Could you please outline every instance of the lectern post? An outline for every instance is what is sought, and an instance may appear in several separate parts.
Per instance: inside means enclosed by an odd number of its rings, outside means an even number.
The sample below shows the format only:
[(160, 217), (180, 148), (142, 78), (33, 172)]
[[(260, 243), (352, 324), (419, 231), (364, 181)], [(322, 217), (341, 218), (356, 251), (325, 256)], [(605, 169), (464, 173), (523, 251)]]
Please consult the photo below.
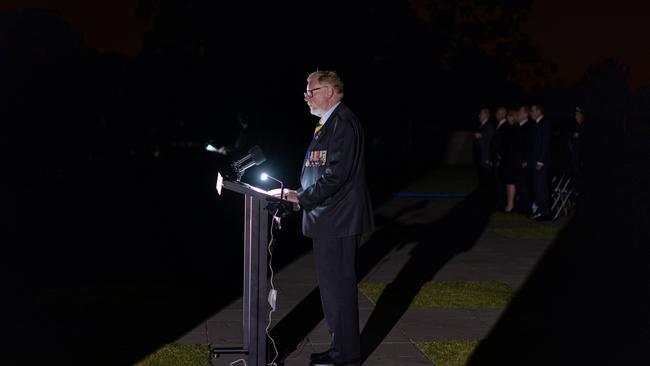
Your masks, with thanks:
[(244, 195), (244, 237), (243, 280), (242, 331), (243, 339), (241, 348), (228, 348), (210, 347), (211, 355), (217, 357), (221, 354), (247, 354), (247, 366), (267, 366), (267, 352), (266, 333), (268, 304), (267, 299), (267, 258), (268, 232), (268, 213), (265, 209), (269, 201), (276, 200), (263, 190), (240, 182), (225, 181), (219, 174), (217, 185), (217, 191), (221, 194), (222, 188)]

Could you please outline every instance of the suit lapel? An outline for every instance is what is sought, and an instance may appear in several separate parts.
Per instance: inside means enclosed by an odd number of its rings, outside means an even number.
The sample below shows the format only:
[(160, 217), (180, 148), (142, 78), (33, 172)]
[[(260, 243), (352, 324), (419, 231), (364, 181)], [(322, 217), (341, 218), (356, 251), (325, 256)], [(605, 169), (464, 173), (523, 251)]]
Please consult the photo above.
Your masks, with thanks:
[(302, 164), (301, 175), (303, 174), (305, 167), (305, 162), (308, 158), (309, 154), (314, 148), (317, 142), (323, 139), (323, 138), (328, 132), (332, 127), (331, 127), (335, 122), (338, 118), (338, 114), (343, 104), (342, 101), (334, 110), (325, 123), (323, 127), (312, 139), (308, 147), (305, 157)]
[(325, 123), (323, 127), (317, 136), (315, 136), (314, 140), (321, 140), (326, 133), (331, 130), (332, 126), (338, 117), (338, 113), (343, 104), (342, 101), (332, 112), (331, 114)]

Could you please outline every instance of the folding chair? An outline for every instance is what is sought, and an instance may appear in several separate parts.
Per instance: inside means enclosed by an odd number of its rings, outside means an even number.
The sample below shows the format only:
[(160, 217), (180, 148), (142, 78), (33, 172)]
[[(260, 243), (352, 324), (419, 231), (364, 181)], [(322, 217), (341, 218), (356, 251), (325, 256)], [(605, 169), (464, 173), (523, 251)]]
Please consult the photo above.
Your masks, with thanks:
[(570, 209), (574, 206), (574, 192), (571, 185), (572, 179), (571, 175), (565, 171), (559, 175), (552, 178), (552, 202), (551, 211), (553, 215), (553, 221), (561, 216), (565, 216), (569, 214)]

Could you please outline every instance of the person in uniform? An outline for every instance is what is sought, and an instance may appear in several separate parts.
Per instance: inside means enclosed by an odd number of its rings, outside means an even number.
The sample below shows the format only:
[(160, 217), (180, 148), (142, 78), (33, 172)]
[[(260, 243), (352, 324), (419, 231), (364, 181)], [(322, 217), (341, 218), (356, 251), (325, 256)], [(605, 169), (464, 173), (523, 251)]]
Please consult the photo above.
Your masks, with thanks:
[(538, 210), (530, 218), (540, 221), (548, 220), (550, 217), (550, 206), (549, 175), (550, 153), (552, 131), (550, 122), (544, 116), (542, 106), (538, 104), (531, 107), (531, 117), (533, 118), (532, 139), (529, 146), (528, 163), (528, 167), (531, 173), (531, 183), (534, 202), (538, 205)]
[(491, 151), (491, 145), (495, 132), (495, 126), (490, 121), (490, 110), (485, 108), (480, 110), (478, 115), (479, 125), (474, 135), (473, 152), (473, 160), (478, 172), (479, 184), (480, 188), (487, 188), (492, 187), (494, 183), (493, 169), (493, 163), (490, 159)]
[(529, 216), (532, 212), (531, 174), (528, 165), (529, 156), (528, 152), (532, 139), (533, 126), (529, 118), (529, 110), (528, 106), (521, 106), (518, 111), (518, 126), (514, 137), (515, 143), (515, 159), (517, 163), (516, 193), (517, 191), (516, 210), (521, 213)]
[(506, 184), (501, 173), (503, 172), (502, 161), (505, 144), (505, 133), (509, 126), (507, 122), (507, 109), (504, 107), (498, 107), (495, 113), (496, 124), (494, 137), (490, 145), (490, 161), (493, 163), (495, 176), (497, 209), (502, 210), (506, 210), (507, 203)]
[(575, 189), (579, 194), (583, 190), (585, 177), (585, 140), (588, 139), (589, 135), (588, 127), (585, 127), (586, 113), (584, 109), (577, 107), (575, 111), (575, 123), (569, 128), (568, 145), (570, 153), (570, 163), (569, 168), (573, 181)]
[(355, 267), (357, 251), (362, 233), (374, 229), (373, 212), (365, 174), (364, 135), (360, 120), (342, 101), (345, 86), (335, 71), (315, 71), (308, 76), (304, 99), (313, 115), (320, 117), (303, 163), (299, 189), (286, 191), (286, 199), (299, 205), (303, 211), (302, 231), (304, 235), (312, 238), (323, 311), (332, 339), (330, 348), (324, 352), (312, 354), (310, 364), (314, 366), (332, 365), (337, 366), (351, 366), (360, 364), (360, 344), (356, 272)]

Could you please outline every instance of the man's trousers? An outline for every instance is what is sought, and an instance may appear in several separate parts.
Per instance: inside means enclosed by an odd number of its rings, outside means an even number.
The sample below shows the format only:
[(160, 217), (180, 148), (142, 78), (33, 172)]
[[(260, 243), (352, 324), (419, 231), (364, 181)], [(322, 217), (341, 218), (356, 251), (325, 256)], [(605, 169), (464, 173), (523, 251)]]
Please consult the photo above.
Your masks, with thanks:
[(356, 266), (356, 255), (360, 240), (360, 235), (346, 237), (322, 239), (314, 237), (313, 242), (321, 298), (324, 315), (332, 338), (330, 356), (340, 362), (358, 361), (360, 357), (360, 345)]

